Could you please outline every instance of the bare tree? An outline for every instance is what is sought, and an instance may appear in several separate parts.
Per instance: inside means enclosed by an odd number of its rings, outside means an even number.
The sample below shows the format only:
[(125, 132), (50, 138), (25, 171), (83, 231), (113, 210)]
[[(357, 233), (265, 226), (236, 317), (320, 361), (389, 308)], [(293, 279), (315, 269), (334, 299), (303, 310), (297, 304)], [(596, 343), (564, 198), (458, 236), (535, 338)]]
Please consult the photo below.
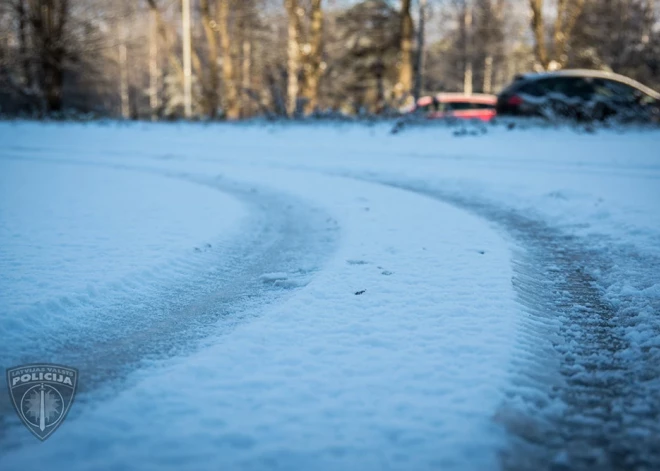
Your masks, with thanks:
[[(252, 78), (252, 41), (247, 37), (243, 39), (241, 51), (242, 55), (241, 68), (241, 80), (242, 96), (245, 95), (249, 96), (249, 91), (251, 90)], [(251, 108), (249, 100), (241, 100), (241, 116), (245, 117), (250, 116), (251, 112), (250, 111)]]
[(158, 55), (159, 51), (158, 36), (158, 27), (154, 12), (150, 10), (149, 15), (149, 96), (150, 100), (149, 100), (151, 120), (155, 120), (158, 116), (159, 100), (158, 92), (159, 84), (159, 60)]
[(421, 95), (424, 84), (424, 67), (425, 45), (425, 24), (426, 18), (427, 0), (419, 0), (419, 24), (417, 34), (417, 50), (415, 64), (415, 83), (413, 95), (416, 103)]
[(205, 88), (205, 114), (212, 119), (216, 117), (219, 101), (218, 97), (219, 83), (218, 50), (218, 46), (216, 28), (216, 24), (212, 14), (209, 0), (200, 0), (200, 6), (204, 31), (208, 48), (208, 74), (207, 85)]
[(299, 5), (297, 0), (285, 0), (285, 6), (287, 13), (288, 22), (287, 49), (287, 114), (291, 117), (297, 113), (297, 106), (299, 90), (299, 75), (301, 63), (300, 45), (301, 29), (301, 18), (304, 12)]
[(183, 52), (184, 82), (183, 86), (184, 90), (184, 113), (187, 119), (192, 116), (192, 55), (191, 32), (191, 13), (190, 0), (182, 0), (182, 20)]
[(305, 54), (306, 61), (305, 68), (305, 78), (303, 94), (307, 100), (305, 107), (305, 112), (310, 113), (317, 110), (319, 103), (319, 89), (321, 76), (323, 71), (322, 52), (323, 30), (323, 21), (322, 0), (311, 0), (311, 20), (309, 36), (309, 45), (306, 45)]
[(269, 95), (262, 90), (261, 81), (265, 74), (263, 67), (265, 61), (261, 53), (271, 56), (273, 48), (272, 43), (260, 49), (260, 42), (265, 41), (265, 36), (272, 33), (260, 22), (260, 0), (242, 0), (234, 9), (236, 20), (232, 38), (237, 69), (236, 83), (240, 85), (238, 89), (238, 98), (240, 109), (240, 114), (242, 118), (253, 116), (255, 112), (264, 112), (264, 96)]
[(219, 0), (218, 17), (218, 24), (222, 53), (223, 89), (223, 103), (226, 118), (232, 120), (240, 118), (240, 107), (237, 90), (235, 72), (232, 54), (229, 19), (230, 3), (231, 0)]
[(26, 7), (26, 0), (18, 0), (16, 3), (16, 10), (18, 18), (19, 28), (19, 33), (18, 37), (19, 41), (19, 54), (22, 60), (23, 76), (23, 80), (27, 88), (32, 87), (32, 77), (30, 64), (30, 60), (28, 56), (28, 21)]
[(172, 47), (173, 40), (172, 38), (171, 29), (164, 19), (156, 1), (157, 0), (147, 0), (148, 5), (151, 12), (155, 19), (157, 25), (157, 29), (167, 52), (168, 61), (171, 67), (174, 69), (181, 84), (183, 83), (183, 67)]
[(483, 83), (482, 88), (483, 92), (488, 94), (492, 92), (493, 71), (493, 51), (494, 47), (493, 20), (496, 16), (492, 2), (492, 0), (481, 0), (480, 11), (481, 16), (480, 21), (482, 23), (481, 28), (485, 36), (483, 67)]
[(118, 58), (120, 73), (120, 90), (121, 110), (121, 114), (124, 119), (130, 118), (130, 105), (129, 84), (128, 61), (128, 53), (127, 42), (128, 32), (126, 22), (122, 22), (118, 25), (119, 31), (119, 45)]
[(44, 99), (44, 110), (48, 113), (60, 111), (62, 107), (62, 92), (64, 77), (64, 63), (68, 56), (66, 37), (70, 11), (69, 0), (28, 0), (29, 6), (28, 17), (31, 25), (32, 35), (31, 43), (34, 49), (37, 63), (37, 71), (36, 76), (41, 93)]
[(411, 13), (411, 0), (401, 0), (400, 19), (400, 55), (399, 78), (395, 88), (395, 97), (399, 100), (408, 95), (412, 92), (413, 80), (412, 56), (414, 29)]
[[(193, 114), (216, 118), (220, 111), (229, 120), (259, 115), (276, 116), (308, 114), (322, 107), (353, 113), (381, 113), (411, 97), (418, 97), (425, 91), (495, 91), (518, 73), (535, 67), (550, 68), (569, 66), (610, 69), (660, 87), (660, 33), (657, 0), (525, 0), (530, 9), (517, 8), (522, 0), (416, 0), (353, 0), (349, 2), (324, 2), (320, 0), (191, 0), (191, 103)], [(182, 0), (4, 0), (0, 2), (0, 106), (4, 114), (32, 113), (55, 114), (76, 110), (110, 116), (153, 119), (184, 116), (183, 34), (180, 27), (183, 17)], [(411, 7), (418, 22), (413, 29)], [(532, 36), (528, 35), (530, 10)], [(434, 22), (426, 21), (433, 14)]]
[(546, 41), (546, 28), (544, 18), (544, 0), (529, 0), (532, 16), (531, 25), (535, 43), (535, 53), (538, 63), (544, 69), (564, 67), (568, 60), (568, 49), (575, 24), (585, 5), (585, 0), (557, 0), (557, 10), (552, 32), (550, 45)]
[(464, 79), (463, 90), (465, 94), (472, 94), (473, 90), (473, 49), (472, 45), (473, 33), (472, 29), (473, 19), (473, 8), (471, 0), (466, 0), (464, 4), (463, 20), (464, 34)]

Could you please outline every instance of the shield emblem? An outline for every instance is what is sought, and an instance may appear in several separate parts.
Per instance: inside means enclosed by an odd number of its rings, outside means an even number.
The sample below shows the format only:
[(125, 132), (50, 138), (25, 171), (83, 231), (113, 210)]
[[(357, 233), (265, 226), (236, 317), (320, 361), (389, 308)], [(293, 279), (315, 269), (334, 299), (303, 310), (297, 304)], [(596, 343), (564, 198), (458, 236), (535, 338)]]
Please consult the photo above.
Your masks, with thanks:
[(9, 392), (14, 407), (19, 417), (28, 430), (39, 439), (43, 441), (49, 437), (63, 422), (71, 406), (74, 399), (78, 382), (78, 369), (56, 364), (28, 364), (7, 369), (6, 373)]

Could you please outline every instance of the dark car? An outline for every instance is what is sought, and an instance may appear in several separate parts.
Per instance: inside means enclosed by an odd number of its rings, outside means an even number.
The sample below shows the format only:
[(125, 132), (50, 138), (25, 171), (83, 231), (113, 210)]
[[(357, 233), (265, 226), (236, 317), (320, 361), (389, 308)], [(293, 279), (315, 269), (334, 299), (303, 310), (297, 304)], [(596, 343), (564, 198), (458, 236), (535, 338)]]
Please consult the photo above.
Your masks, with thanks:
[(533, 73), (517, 76), (513, 82), (499, 94), (496, 109), (498, 115), (521, 116), (539, 116), (549, 118), (570, 118), (582, 120), (602, 120), (614, 117), (630, 121), (651, 121), (658, 122), (660, 118), (660, 94), (636, 81), (618, 74), (587, 70), (564, 70), (552, 72)]

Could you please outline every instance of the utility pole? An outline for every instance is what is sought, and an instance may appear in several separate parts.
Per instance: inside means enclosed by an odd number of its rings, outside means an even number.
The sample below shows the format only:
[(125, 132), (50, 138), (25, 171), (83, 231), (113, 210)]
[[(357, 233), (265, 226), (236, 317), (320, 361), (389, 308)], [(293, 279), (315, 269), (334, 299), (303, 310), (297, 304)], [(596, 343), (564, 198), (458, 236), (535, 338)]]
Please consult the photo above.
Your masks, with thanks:
[(184, 113), (186, 118), (190, 118), (192, 115), (192, 71), (191, 42), (191, 28), (190, 5), (190, 0), (182, 0), (182, 18), (183, 52), (184, 82)]

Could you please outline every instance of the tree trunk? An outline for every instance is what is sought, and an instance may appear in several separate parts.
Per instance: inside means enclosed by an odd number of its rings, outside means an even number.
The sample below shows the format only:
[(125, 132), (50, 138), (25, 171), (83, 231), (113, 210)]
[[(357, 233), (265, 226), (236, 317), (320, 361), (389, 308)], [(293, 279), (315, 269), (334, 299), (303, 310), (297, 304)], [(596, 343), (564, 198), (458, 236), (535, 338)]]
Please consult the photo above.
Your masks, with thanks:
[(287, 107), (286, 97), (283, 96), (282, 90), (283, 88), (277, 78), (277, 71), (273, 71), (269, 66), (266, 70), (266, 80), (270, 94), (270, 100), (273, 108), (276, 115), (281, 116), (286, 116), (287, 112)]
[(209, 77), (207, 86), (205, 88), (205, 101), (204, 106), (206, 115), (212, 119), (216, 118), (218, 107), (219, 74), (218, 61), (218, 49), (216, 33), (214, 29), (214, 21), (211, 14), (209, 0), (201, 0), (200, 4), (202, 17), (202, 21), (208, 47), (208, 57)]
[(383, 61), (381, 57), (379, 57), (375, 68), (375, 72), (377, 85), (376, 106), (376, 114), (382, 113), (386, 106), (385, 91), (383, 76), (386, 68)]
[(564, 28), (569, 0), (557, 0), (557, 12), (553, 28), (552, 49), (551, 58), (558, 58), (561, 53), (560, 48), (560, 44), (564, 39)]
[[(242, 46), (242, 65), (241, 82), (242, 92), (246, 95), (251, 88), (252, 56), (252, 42), (248, 39), (244, 39)], [(249, 116), (251, 112), (250, 102), (246, 100), (242, 107), (242, 116), (245, 117)]]
[(568, 50), (569, 42), (578, 18), (584, 9), (585, 0), (574, 0), (570, 2), (567, 0), (562, 0), (558, 6), (558, 17), (560, 12), (559, 8), (562, 2), (566, 2), (561, 12), (564, 19), (562, 25), (562, 29), (558, 35), (555, 31), (554, 54), (554, 59), (562, 68), (568, 63)]
[(129, 98), (128, 60), (127, 47), (126, 42), (128, 34), (126, 24), (122, 23), (119, 27), (120, 31), (119, 54), (120, 82), (120, 91), (121, 113), (123, 119), (130, 119), (130, 96)]
[[(546, 45), (545, 30), (543, 14), (543, 8), (544, 4), (543, 0), (530, 0), (530, 4), (532, 15), (531, 25), (535, 40), (535, 53), (537, 60), (542, 68), (546, 70), (551, 67), (561, 67), (565, 66), (568, 60), (568, 48), (573, 30), (578, 19), (584, 7), (585, 0), (557, 0), (557, 15), (554, 23), (554, 27), (552, 37), (552, 47), (550, 48)], [(550, 56), (548, 53), (548, 48), (553, 52)]]
[(174, 69), (180, 83), (183, 84), (183, 68), (181, 63), (179, 60), (177, 55), (173, 50), (167, 25), (157, 5), (155, 0), (147, 0), (148, 5), (150, 10), (154, 16), (159, 34), (164, 44), (167, 51), (167, 57), (171, 67)]
[(483, 88), (483, 92), (487, 94), (493, 93), (492, 92), (493, 65), (493, 55), (487, 55), (484, 61)]
[[(505, 5), (508, 0), (495, 0), (494, 9), (494, 17), (496, 21), (497, 37), (495, 48), (490, 52), (494, 52), (497, 62), (494, 58), (491, 76), (491, 92), (495, 88), (509, 81), (508, 68), (509, 57), (511, 53), (507, 48), (507, 44), (510, 39), (508, 38), (509, 32), (505, 30)], [(504, 68), (502, 63), (504, 58), (505, 63)], [(511, 39), (513, 38), (513, 34), (511, 34)]]
[(420, 97), (424, 86), (424, 69), (425, 47), (425, 21), (427, 0), (419, 0), (419, 23), (417, 39), (417, 52), (415, 64), (415, 77), (414, 96), (415, 104)]
[(158, 48), (158, 32), (157, 23), (154, 12), (150, 10), (150, 24), (149, 47), (149, 98), (151, 118), (152, 120), (156, 120), (158, 116), (159, 99), (158, 98), (159, 79)]
[(299, 83), (298, 76), (300, 69), (300, 47), (301, 25), (300, 19), (302, 11), (298, 4), (298, 0), (285, 0), (285, 6), (288, 18), (287, 62), (287, 113), (289, 117), (294, 117), (297, 112), (297, 105), (299, 90)]
[(472, 52), (472, 21), (473, 12), (471, 3), (469, 1), (465, 3), (464, 12), (464, 29), (465, 33), (464, 60), (464, 93), (468, 95), (472, 94), (473, 90), (473, 75)]
[(549, 62), (546, 48), (545, 31), (543, 15), (543, 0), (530, 0), (530, 5), (532, 13), (531, 26), (535, 41), (534, 48), (537, 61), (543, 69), (547, 69)]
[(30, 0), (30, 19), (34, 36), (33, 42), (39, 58), (39, 83), (44, 99), (44, 111), (48, 113), (57, 112), (62, 109), (62, 91), (64, 75), (64, 61), (66, 57), (65, 30), (69, 15), (69, 0)]
[(223, 104), (226, 118), (230, 120), (235, 120), (240, 118), (240, 108), (238, 100), (237, 88), (234, 68), (229, 30), (229, 14), (230, 0), (220, 0), (218, 12), (218, 26), (219, 30), (222, 54), (223, 90)]
[(186, 118), (192, 118), (192, 55), (191, 32), (191, 21), (190, 0), (182, 0), (181, 6), (182, 10), (182, 45), (183, 49), (182, 53), (183, 57), (184, 81), (183, 85), (184, 105), (184, 114)]
[(28, 55), (28, 39), (27, 35), (28, 21), (26, 9), (25, 0), (18, 0), (17, 7), (17, 11), (19, 22), (19, 33), (18, 37), (19, 43), (19, 53), (23, 71), (23, 82), (26, 88), (32, 88), (32, 76), (30, 68), (30, 59)]
[(62, 110), (62, 95), (63, 79), (62, 60), (58, 56), (60, 55), (51, 55), (52, 62), (48, 62), (44, 69), (44, 80), (46, 100), (46, 109), (48, 113), (58, 112)]
[(395, 88), (395, 97), (399, 100), (408, 95), (412, 92), (413, 79), (412, 62), (412, 54), (414, 30), (412, 18), (410, 10), (411, 0), (401, 0), (400, 23), (400, 65), (398, 81)]
[(307, 99), (305, 108), (305, 112), (309, 114), (317, 110), (319, 103), (319, 89), (322, 72), (322, 47), (323, 23), (322, 0), (312, 0), (311, 11), (310, 40), (310, 48), (306, 70), (305, 90), (304, 94)]

